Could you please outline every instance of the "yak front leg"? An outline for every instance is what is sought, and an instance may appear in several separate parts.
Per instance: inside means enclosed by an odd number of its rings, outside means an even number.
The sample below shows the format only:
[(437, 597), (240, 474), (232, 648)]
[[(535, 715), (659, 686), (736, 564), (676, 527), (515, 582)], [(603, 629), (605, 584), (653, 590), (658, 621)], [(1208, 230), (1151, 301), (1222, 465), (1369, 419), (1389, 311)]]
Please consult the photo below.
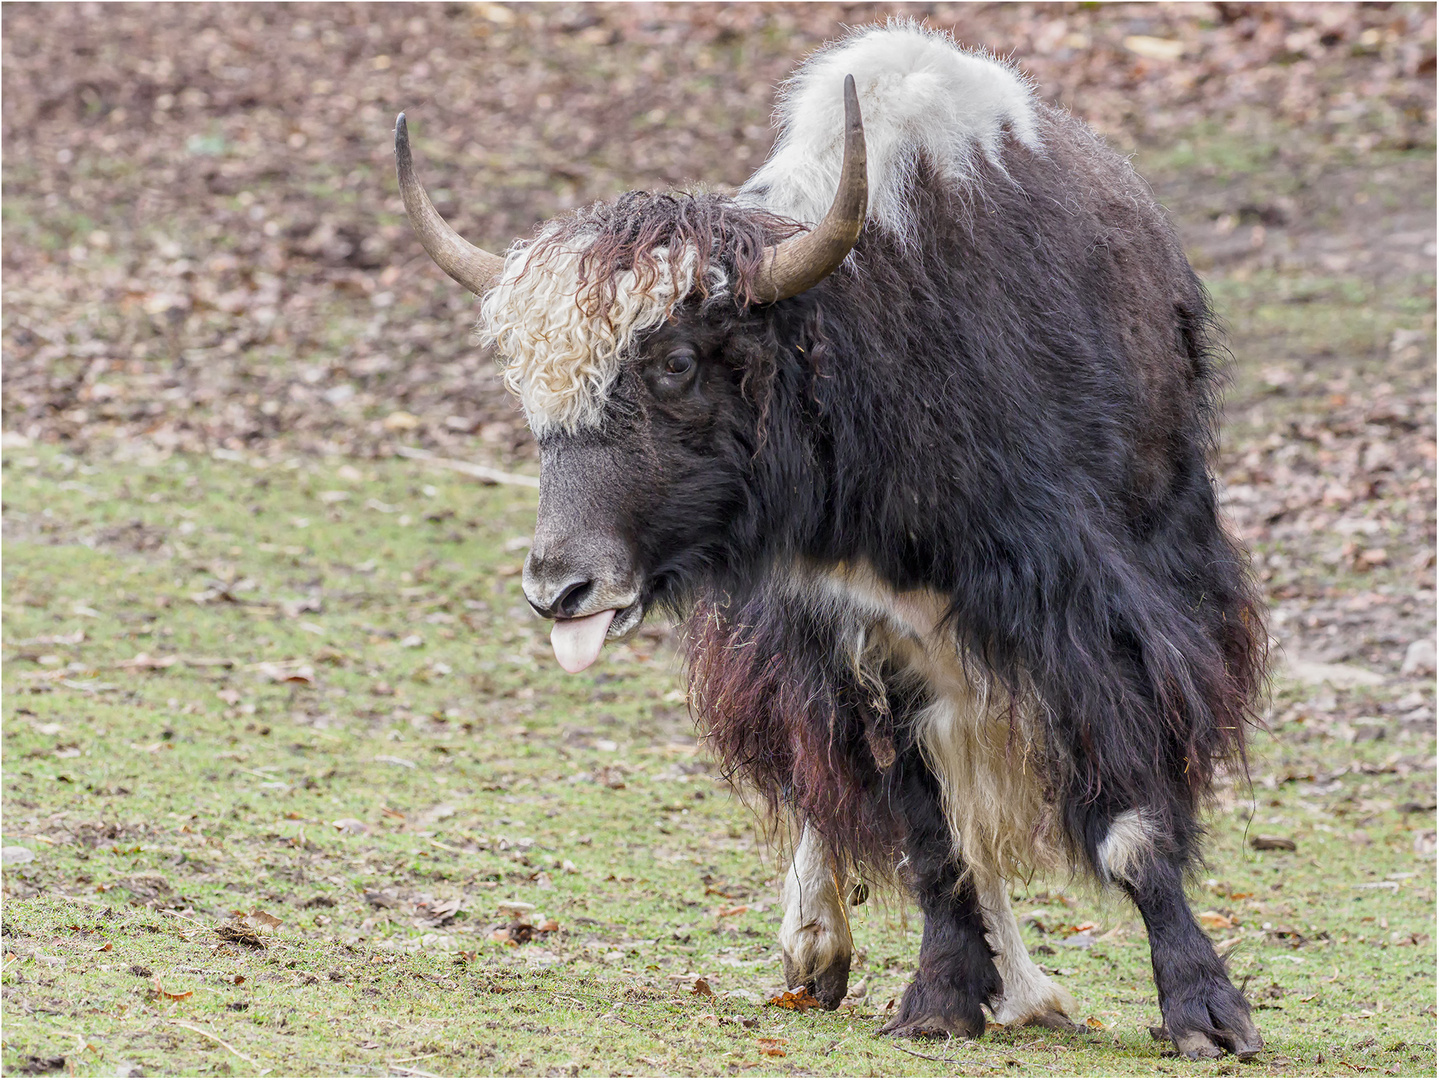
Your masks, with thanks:
[(852, 952), (852, 937), (840, 887), (833, 865), (818, 834), (806, 825), (782, 890), (783, 919), (779, 937), (787, 986), (792, 989), (803, 985), (830, 1010), (836, 1009), (846, 995)]
[(904, 993), (896, 1016), (883, 1027), (880, 1033), (914, 1037), (956, 1035), (979, 1038), (986, 1029), (983, 1005), (993, 1006), (1003, 998), (1004, 986), (987, 939), (984, 917), (973, 879), (957, 861), (948, 823), (942, 810), (938, 786), (915, 748), (896, 766), (894, 790), (907, 822), (905, 876), (925, 918), (917, 973)]
[(1010, 902), (1008, 884), (998, 875), (987, 875), (979, 882), (978, 895), (996, 964), (1003, 983), (1003, 996), (991, 1005), (995, 1022), (1007, 1026), (1035, 1026), (1065, 1031), (1077, 1028), (1067, 1015), (1075, 1009), (1074, 998), (1038, 967), (1028, 953)]

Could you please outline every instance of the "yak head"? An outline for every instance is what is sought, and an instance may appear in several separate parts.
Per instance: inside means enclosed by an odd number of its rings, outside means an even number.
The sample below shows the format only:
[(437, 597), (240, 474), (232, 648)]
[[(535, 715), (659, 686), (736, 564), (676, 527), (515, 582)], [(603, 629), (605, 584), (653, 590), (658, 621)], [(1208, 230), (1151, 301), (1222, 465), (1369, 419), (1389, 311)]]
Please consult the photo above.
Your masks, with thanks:
[(630, 633), (656, 603), (680, 604), (692, 586), (732, 568), (735, 521), (754, 520), (751, 474), (767, 399), (752, 384), (774, 374), (778, 354), (795, 347), (784, 340), (782, 302), (808, 291), (840, 266), (860, 234), (868, 204), (864, 138), (853, 80), (846, 77), (844, 154), (837, 194), (827, 215), (812, 230), (722, 196), (634, 193), (549, 224), (502, 258), (467, 243), (440, 218), (414, 174), (403, 113), (396, 123), (396, 152), (400, 186), (408, 215), (428, 254), (455, 280), (482, 298), (481, 331), (504, 361), (506, 385), (519, 397), (541, 450), (541, 485), (536, 533), (523, 573), (524, 593), (537, 612), (556, 621), (552, 639), (560, 665), (574, 673), (594, 662), (606, 640)]

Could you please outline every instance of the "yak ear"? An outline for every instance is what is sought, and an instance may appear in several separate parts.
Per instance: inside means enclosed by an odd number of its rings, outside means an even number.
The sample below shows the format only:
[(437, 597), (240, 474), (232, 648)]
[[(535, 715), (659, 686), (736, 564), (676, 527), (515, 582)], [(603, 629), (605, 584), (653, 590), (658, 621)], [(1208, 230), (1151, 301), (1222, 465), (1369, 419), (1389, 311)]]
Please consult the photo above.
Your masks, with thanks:
[(434, 207), (424, 188), (415, 175), (405, 114), (400, 112), (395, 126), (395, 153), (399, 186), (408, 217), (423, 247), (440, 268), (472, 293), (482, 296), (498, 281), (504, 266), (504, 258), (469, 243), (447, 224)]
[(844, 79), (845, 125), (845, 144), (839, 186), (831, 206), (824, 218), (812, 231), (789, 239), (772, 249), (757, 274), (753, 295), (758, 302), (769, 303), (795, 296), (813, 287), (839, 267), (860, 237), (867, 211), (867, 169), (864, 131), (853, 76), (848, 74)]

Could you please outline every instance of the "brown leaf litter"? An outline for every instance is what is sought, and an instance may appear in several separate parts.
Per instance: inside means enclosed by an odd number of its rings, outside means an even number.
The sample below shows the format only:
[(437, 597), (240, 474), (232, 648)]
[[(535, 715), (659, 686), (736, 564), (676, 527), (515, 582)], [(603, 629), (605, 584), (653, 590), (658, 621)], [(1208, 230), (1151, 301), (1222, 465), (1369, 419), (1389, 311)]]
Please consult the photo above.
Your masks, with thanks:
[(767, 1004), (779, 1008), (803, 1013), (813, 1008), (824, 1008), (823, 1003), (813, 996), (807, 987), (802, 987), (797, 990), (787, 990), (768, 999)]

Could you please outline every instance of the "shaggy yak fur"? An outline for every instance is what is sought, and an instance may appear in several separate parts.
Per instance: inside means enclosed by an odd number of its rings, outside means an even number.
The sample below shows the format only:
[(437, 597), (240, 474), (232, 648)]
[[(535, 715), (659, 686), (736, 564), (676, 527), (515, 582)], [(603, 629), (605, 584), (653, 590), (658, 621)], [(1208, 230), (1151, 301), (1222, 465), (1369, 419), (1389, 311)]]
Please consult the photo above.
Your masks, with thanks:
[[(546, 613), (577, 614), (606, 560), (623, 562), (639, 613), (660, 605), (687, 620), (691, 702), (724, 771), (814, 836), (830, 878), (794, 871), (799, 886), (827, 889), (850, 873), (902, 879), (926, 913), (919, 970), (889, 1031), (977, 1035), (1021, 977), (1044, 981), (1046, 997), (1004, 1017), (1060, 1025), (1067, 996), (999, 942), (1013, 922), (1004, 881), (1059, 863), (1124, 890), (1145, 918), (1166, 1030), (1185, 1054), (1253, 1053), (1261, 1046), (1247, 1006), (1185, 904), (1182, 882), (1199, 857), (1200, 813), (1219, 767), (1243, 768), (1246, 731), (1264, 678), (1266, 633), (1244, 554), (1223, 531), (1207, 456), (1214, 450), (1218, 355), (1210, 306), (1164, 214), (1130, 166), (1066, 113), (1024, 99), (1025, 131), (1007, 127), (954, 166), (919, 148), (871, 174), (871, 206), (883, 200), (892, 220), (870, 219), (847, 261), (813, 289), (770, 305), (754, 303), (754, 279), (765, 249), (801, 229), (763, 171), (739, 196), (633, 193), (559, 221), (508, 256), (506, 297), (562, 259), (579, 259), (573, 303), (583, 319), (604, 320), (626, 291), (658, 296), (663, 308), (591, 384), (597, 419), (537, 424), (542, 454), (541, 521), (530, 563), (536, 579), (580, 576), (562, 607), (533, 598)], [(937, 40), (912, 28), (863, 34), (824, 60), (872, 62), (886, 35)], [(848, 967), (847, 942), (827, 970), (793, 969), (837, 1005)], [(1014, 82), (1013, 72), (940, 41), (938, 46)], [(673, 277), (678, 252), (686, 259), (682, 295), (654, 289)], [(873, 139), (896, 138), (881, 113), (864, 116)]]

